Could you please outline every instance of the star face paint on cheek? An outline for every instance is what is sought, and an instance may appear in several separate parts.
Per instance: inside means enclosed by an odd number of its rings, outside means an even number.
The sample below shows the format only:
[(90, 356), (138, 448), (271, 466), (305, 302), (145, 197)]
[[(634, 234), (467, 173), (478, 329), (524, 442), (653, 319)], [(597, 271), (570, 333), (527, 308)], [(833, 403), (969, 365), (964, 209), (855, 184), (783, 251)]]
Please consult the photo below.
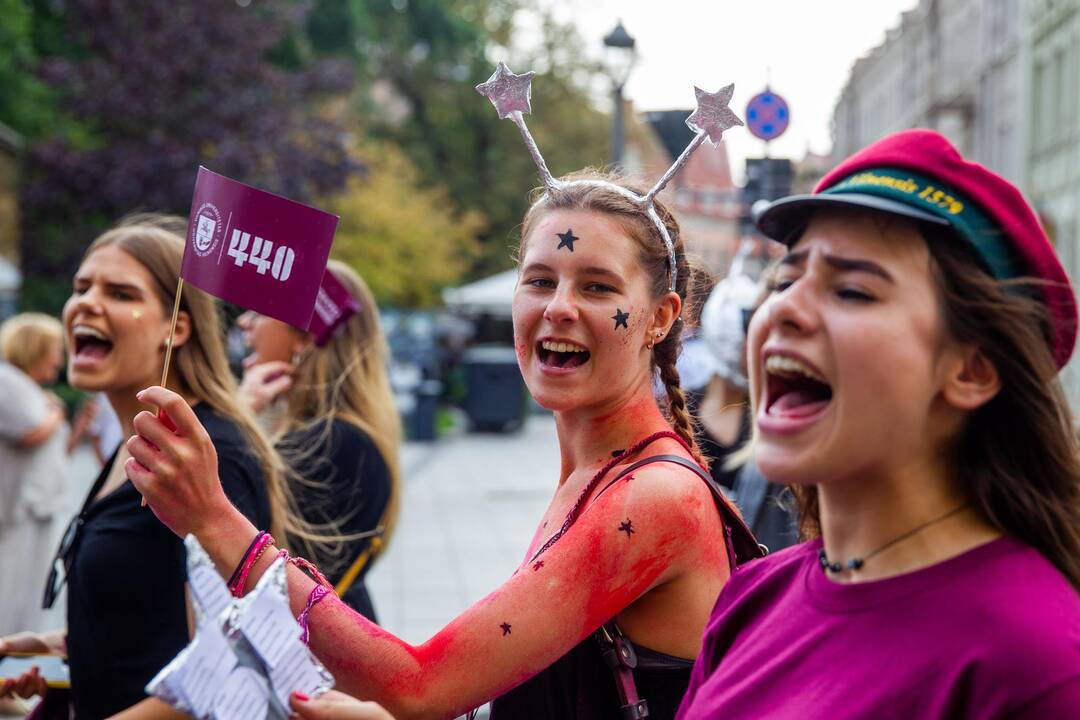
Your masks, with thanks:
[(560, 240), (556, 250), (565, 247), (572, 253), (574, 249), (573, 243), (580, 239), (573, 235), (572, 229), (568, 228), (567, 233), (556, 233)]
[(635, 531), (632, 525), (632, 521), (628, 518), (625, 522), (621, 523), (618, 529), (621, 532), (625, 532), (628, 539)]
[(132, 310), (132, 318), (136, 320), (138, 320), (142, 318), (143, 312), (138, 309), (134, 309), (136, 310)]
[(533, 568), (534, 571), (538, 571), (540, 569), (544, 566), (544, 561), (540, 560), (539, 560), (534, 563)]
[(621, 327), (628, 330), (628, 325), (629, 313), (621, 311), (618, 307), (616, 310), (616, 314), (610, 317), (615, 321), (614, 329)]
[(507, 623), (508, 622), (503, 622), (500, 626), (504, 637), (511, 634), (511, 624)]

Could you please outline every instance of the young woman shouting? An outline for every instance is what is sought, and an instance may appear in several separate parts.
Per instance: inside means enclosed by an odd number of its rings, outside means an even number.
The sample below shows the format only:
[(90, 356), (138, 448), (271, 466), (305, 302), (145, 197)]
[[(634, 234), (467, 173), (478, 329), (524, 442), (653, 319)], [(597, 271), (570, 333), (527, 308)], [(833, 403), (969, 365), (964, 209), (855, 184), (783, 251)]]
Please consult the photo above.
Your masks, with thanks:
[(819, 538), (749, 565), (726, 586), (717, 603), (680, 717), (1037, 718), (1077, 717), (1080, 701), (1080, 462), (1073, 419), (1056, 376), (1073, 351), (1078, 311), (1068, 280), (1033, 212), (1010, 183), (960, 156), (942, 136), (920, 129), (891, 136), (849, 158), (823, 180), (816, 194), (777, 200), (757, 219), (762, 231), (790, 247), (776, 275), (775, 291), (753, 317), (748, 341), (751, 397), (755, 410), (757, 464), (769, 480), (798, 487), (805, 531)]

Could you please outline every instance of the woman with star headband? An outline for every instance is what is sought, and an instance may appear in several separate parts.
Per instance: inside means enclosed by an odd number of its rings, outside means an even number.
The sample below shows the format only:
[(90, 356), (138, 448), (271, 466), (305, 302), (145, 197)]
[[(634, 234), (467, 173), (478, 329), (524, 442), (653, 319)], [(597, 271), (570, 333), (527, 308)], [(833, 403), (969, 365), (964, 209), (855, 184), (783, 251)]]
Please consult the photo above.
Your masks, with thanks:
[[(602, 181), (573, 177), (562, 189), (544, 192), (525, 217), (513, 311), (518, 362), (534, 399), (555, 412), (563, 467), (549, 508), (519, 569), (509, 580), (426, 642), (411, 646), (362, 618), (331, 596), (311, 604), (318, 586), (299, 570), (289, 570), (293, 611), (307, 614), (312, 649), (347, 693), (381, 703), (398, 717), (452, 717), (493, 698), (494, 718), (609, 717), (626, 704), (639, 713), (646, 701), (654, 717), (671, 717), (683, 694), (709, 610), (739, 556), (754, 556), (758, 548), (701, 465), (675, 366), (682, 326), (680, 314), (689, 273), (676, 221), (659, 202), (655, 206), (675, 244), (677, 286), (671, 291), (667, 249), (653, 223), (640, 207)], [(128, 471), (157, 515), (178, 534), (194, 533), (226, 577), (241, 562), (257, 529), (230, 506), (215, 479), (213, 446), (180, 396), (152, 387), (139, 397), (164, 407), (179, 429), (173, 434), (150, 412), (137, 417)], [(666, 416), (654, 399), (651, 379), (658, 371), (668, 391)], [(613, 674), (602, 657), (607, 649), (628, 661)], [(268, 552), (253, 564), (250, 587), (275, 554)], [(561, 239), (573, 235), (573, 251)]]
[[(696, 147), (739, 122), (727, 107), (732, 87), (713, 94), (698, 91), (699, 107), (689, 121), (699, 134), (662, 179), (647, 193), (598, 175), (552, 179), (522, 120), (531, 74), (515, 76), (501, 64), (491, 80), (477, 88), (521, 128), (545, 183), (524, 219), (512, 316), (519, 364), (532, 396), (556, 415), (562, 465), (552, 501), (518, 570), (509, 580), (422, 645), (410, 645), (358, 616), (297, 569), (288, 571), (292, 607), (309, 627), (311, 648), (348, 694), (380, 702), (399, 717), (452, 717), (492, 699), (495, 718), (580, 718), (603, 717), (672, 717), (684, 692), (706, 618), (718, 592), (738, 562), (761, 554), (753, 537), (711, 479), (698, 450), (676, 367), (689, 272), (677, 221), (655, 196)], [(252, 538), (263, 534), (229, 505), (216, 479), (213, 446), (180, 396), (156, 386), (141, 393), (142, 400), (164, 408), (178, 427), (173, 433), (149, 412), (136, 417), (127, 470), (161, 520), (179, 535), (194, 534), (226, 577), (241, 566), (254, 584), (275, 554), (252, 555)], [(668, 394), (663, 412), (653, 395), (652, 379), (658, 373)]]
[(847, 159), (822, 180), (814, 194), (778, 199), (756, 218), (763, 233), (787, 245), (771, 295), (753, 316), (748, 336), (750, 397), (755, 410), (756, 462), (770, 482), (792, 484), (800, 501), (803, 532), (815, 539), (746, 566), (727, 584), (717, 602), (680, 719), (773, 717), (944, 718), (1067, 718), (1080, 712), (1080, 455), (1073, 418), (1056, 374), (1074, 352), (1078, 313), (1071, 285), (1036, 216), (1013, 185), (960, 155), (943, 136), (928, 130), (910, 130), (885, 138)]

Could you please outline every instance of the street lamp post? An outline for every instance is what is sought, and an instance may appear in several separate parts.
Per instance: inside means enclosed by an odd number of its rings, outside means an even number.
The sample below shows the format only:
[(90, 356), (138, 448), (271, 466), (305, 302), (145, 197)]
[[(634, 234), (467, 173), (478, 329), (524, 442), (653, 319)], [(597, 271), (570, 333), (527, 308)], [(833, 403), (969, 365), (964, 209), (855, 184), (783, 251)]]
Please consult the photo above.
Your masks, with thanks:
[(620, 165), (623, 159), (624, 143), (623, 90), (636, 59), (635, 39), (628, 34), (620, 21), (616, 26), (603, 40), (605, 47), (605, 64), (613, 85), (614, 112), (611, 145), (611, 163), (616, 166)]

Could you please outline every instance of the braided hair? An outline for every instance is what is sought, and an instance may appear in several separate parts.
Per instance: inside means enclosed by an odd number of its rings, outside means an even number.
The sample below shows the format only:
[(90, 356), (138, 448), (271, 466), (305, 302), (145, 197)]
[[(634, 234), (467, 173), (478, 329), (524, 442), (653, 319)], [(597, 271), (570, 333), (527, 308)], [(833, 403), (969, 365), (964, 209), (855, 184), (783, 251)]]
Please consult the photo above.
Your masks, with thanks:
[[(670, 273), (667, 249), (657, 227), (640, 206), (632, 202), (615, 190), (602, 184), (574, 183), (553, 190), (537, 189), (523, 221), (521, 233), (522, 245), (517, 253), (519, 258), (524, 255), (524, 242), (531, 229), (543, 214), (552, 210), (584, 210), (604, 213), (617, 220), (638, 247), (640, 264), (651, 281), (650, 291), (653, 298), (661, 298), (669, 292)], [(682, 389), (676, 363), (682, 344), (683, 318), (680, 314), (665, 336), (652, 346), (652, 366), (664, 385), (668, 401), (666, 415), (674, 431), (685, 441), (696, 461), (704, 467), (708, 467), (696, 440), (695, 425)], [(653, 201), (656, 211), (667, 230), (674, 246), (677, 275), (675, 291), (686, 305), (689, 287), (694, 273), (687, 259), (679, 225), (670, 211), (659, 201)], [(617, 176), (587, 170), (564, 177), (564, 181), (592, 180), (619, 185), (640, 195), (645, 193)]]

